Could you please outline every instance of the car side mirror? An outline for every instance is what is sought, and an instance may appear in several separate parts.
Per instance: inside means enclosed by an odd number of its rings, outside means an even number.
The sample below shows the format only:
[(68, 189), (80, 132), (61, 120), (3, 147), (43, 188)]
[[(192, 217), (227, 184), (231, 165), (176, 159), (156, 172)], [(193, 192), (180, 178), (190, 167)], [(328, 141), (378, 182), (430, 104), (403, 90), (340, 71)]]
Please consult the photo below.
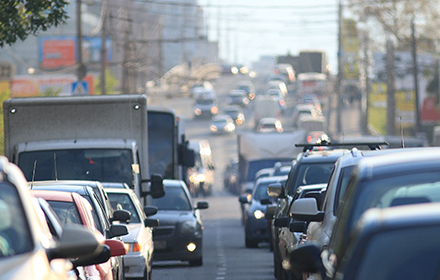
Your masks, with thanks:
[(115, 222), (113, 221), (118, 221), (122, 223), (127, 223), (130, 221), (131, 217), (131, 212), (127, 211), (129, 210), (121, 209), (119, 209), (114, 211), (113, 216), (110, 220), (111, 223)]
[(158, 227), (159, 225), (159, 220), (157, 219), (148, 218), (144, 220), (144, 226), (146, 227), (155, 228), (153, 227)]
[(239, 202), (243, 204), (249, 203), (248, 196), (246, 195), (242, 195), (240, 196), (239, 197)]
[(289, 217), (279, 217), (281, 218), (276, 218), (274, 221), (274, 226), (279, 228), (283, 227), (287, 227), (289, 223), (290, 219)]
[(200, 209), (200, 210), (204, 209), (208, 209), (209, 207), (209, 206), (208, 202), (204, 201), (201, 201), (197, 202), (197, 204), (196, 209)]
[(260, 204), (264, 205), (268, 205), (272, 204), (272, 201), (270, 199), (266, 198), (260, 200)]
[(165, 191), (163, 183), (163, 179), (161, 175), (156, 174), (152, 174), (150, 179), (146, 179), (142, 180), (142, 183), (150, 183), (150, 190), (148, 191), (144, 191), (144, 187), (143, 186), (141, 196), (145, 197), (143, 196), (151, 195), (152, 198), (159, 198), (164, 196), (165, 195)]
[(298, 232), (307, 233), (307, 222), (301, 221), (294, 221), (289, 224), (289, 231), (292, 232)]
[(307, 192), (304, 196), (304, 198), (315, 198), (317, 202), (318, 210), (322, 210), (321, 209), (323, 197), (323, 195), (321, 191), (310, 191), (312, 192)]
[(126, 225), (118, 224), (112, 224), (110, 227), (110, 231), (109, 229), (107, 239), (112, 239), (110, 238), (117, 237), (126, 235), (129, 233), (128, 229)]
[(267, 193), (270, 197), (277, 198), (285, 198), (286, 196), (285, 194), (283, 185), (280, 183), (273, 183), (269, 185), (267, 189)]
[(74, 260), (71, 260), (72, 264), (76, 267), (81, 266), (87, 266), (99, 264), (103, 263), (109, 260), (111, 256), (111, 250), (109, 246), (104, 244), (102, 252), (98, 254), (98, 255), (91, 258), (83, 257), (78, 258)]
[(104, 241), (106, 245), (109, 246), (111, 254), (111, 257), (124, 255), (127, 254), (128, 251), (126, 247), (125, 246), (124, 242), (118, 240), (114, 240), (108, 239)]
[(149, 217), (154, 215), (157, 214), (158, 210), (158, 208), (154, 206), (145, 206), (143, 209), (146, 216)]
[(300, 246), (295, 249), (289, 253), (289, 259), (292, 271), (301, 272), (316, 273), (320, 273), (324, 280), (325, 273), (325, 269), (322, 263), (321, 256), (321, 250), (319, 246), (315, 244), (307, 244)]
[(98, 235), (92, 232), (84, 226), (80, 225), (67, 225), (63, 228), (63, 232), (60, 238), (59, 243), (55, 248), (51, 248), (47, 250), (47, 255), (50, 260), (62, 258), (71, 259), (82, 257), (96, 256), (98, 254), (103, 250), (103, 242), (100, 242)]

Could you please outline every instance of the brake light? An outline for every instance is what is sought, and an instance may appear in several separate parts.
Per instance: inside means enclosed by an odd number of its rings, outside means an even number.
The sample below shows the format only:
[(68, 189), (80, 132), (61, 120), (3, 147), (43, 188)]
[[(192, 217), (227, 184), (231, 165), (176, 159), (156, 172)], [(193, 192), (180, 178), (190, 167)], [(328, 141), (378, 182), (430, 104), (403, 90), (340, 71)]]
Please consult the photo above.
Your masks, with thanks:
[(136, 243), (133, 244), (133, 252), (140, 252), (141, 250), (141, 245), (140, 244), (136, 242)]

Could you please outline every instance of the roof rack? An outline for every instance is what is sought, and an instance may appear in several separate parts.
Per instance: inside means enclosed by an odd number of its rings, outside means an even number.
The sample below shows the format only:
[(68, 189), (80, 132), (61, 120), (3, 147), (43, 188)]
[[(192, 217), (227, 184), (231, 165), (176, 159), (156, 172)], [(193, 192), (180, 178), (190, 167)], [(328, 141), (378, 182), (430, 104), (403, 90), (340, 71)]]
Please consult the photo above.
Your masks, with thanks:
[(327, 141), (320, 141), (318, 142), (313, 144), (309, 143), (303, 144), (295, 144), (295, 147), (304, 147), (303, 152), (309, 151), (313, 150), (314, 147), (333, 147), (352, 146), (368, 146), (370, 150), (380, 150), (382, 145), (389, 145), (389, 143), (384, 141), (382, 142), (350, 142), (334, 143)]

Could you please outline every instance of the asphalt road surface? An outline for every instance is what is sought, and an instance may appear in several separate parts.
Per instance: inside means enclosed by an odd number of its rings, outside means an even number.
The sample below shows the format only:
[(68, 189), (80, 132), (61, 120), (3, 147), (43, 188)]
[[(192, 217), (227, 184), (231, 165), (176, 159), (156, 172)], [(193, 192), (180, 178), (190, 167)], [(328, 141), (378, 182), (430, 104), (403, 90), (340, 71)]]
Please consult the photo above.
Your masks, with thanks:
[[(229, 193), (223, 189), (222, 173), (230, 159), (237, 156), (237, 139), (235, 134), (225, 135), (211, 135), (209, 128), (209, 119), (201, 120), (193, 118), (193, 100), (189, 97), (174, 97), (170, 99), (163, 97), (154, 96), (149, 98), (149, 104), (175, 108), (176, 114), (184, 118), (185, 122), (187, 139), (206, 139), (210, 142), (215, 169), (213, 192), (211, 196), (207, 197), (194, 199), (194, 201), (203, 200), (207, 201), (210, 206), (208, 210), (202, 210), (202, 218), (204, 225), (203, 254), (203, 267), (189, 267), (187, 263), (171, 261), (167, 262), (154, 262), (152, 279), (204, 279), (222, 280), (227, 279), (274, 279), (272, 254), (268, 244), (261, 243), (258, 248), (245, 248), (244, 229), (241, 223), (240, 205), (238, 201), (238, 197)], [(227, 93), (236, 87), (240, 80), (250, 80), (250, 78), (242, 75), (221, 77), (213, 83), (218, 97), (220, 112), (227, 103)], [(359, 115), (356, 107), (344, 108), (343, 119), (347, 134), (358, 133)], [(247, 119), (245, 124), (237, 128), (238, 131), (251, 129), (252, 105), (244, 111)], [(287, 102), (288, 108), (282, 118), (283, 123), (289, 124), (289, 119), (294, 103), (288, 98)], [(253, 79), (257, 89), (257, 94), (262, 91), (264, 84), (264, 77)]]

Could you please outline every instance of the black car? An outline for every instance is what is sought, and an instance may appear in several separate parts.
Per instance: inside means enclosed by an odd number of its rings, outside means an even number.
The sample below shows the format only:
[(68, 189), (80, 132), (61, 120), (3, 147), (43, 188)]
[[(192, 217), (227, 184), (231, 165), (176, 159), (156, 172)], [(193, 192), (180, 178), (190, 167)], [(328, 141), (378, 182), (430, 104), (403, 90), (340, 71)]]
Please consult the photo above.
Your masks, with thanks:
[[(440, 275), (438, 268), (440, 244), (438, 233), (440, 229), (440, 203), (435, 203), (420, 205), (408, 205), (382, 209), (373, 208), (368, 210), (362, 215), (350, 237), (347, 244), (347, 249), (342, 252), (339, 259), (333, 259), (329, 264), (328, 259), (321, 259), (321, 251), (318, 245), (309, 243), (299, 247), (291, 252), (289, 257), (292, 270), (320, 274), (321, 279), (338, 279), (343, 280), (366, 279), (439, 279)], [(336, 265), (335, 269), (328, 269)]]
[(335, 256), (337, 260), (341, 260), (341, 254), (345, 251), (349, 235), (362, 214), (369, 208), (381, 208), (392, 207), (407, 204), (415, 204), (435, 202), (440, 202), (440, 148), (413, 148), (408, 150), (402, 149), (402, 152), (383, 155), (362, 159), (353, 171), (347, 186), (347, 190), (342, 200), (338, 214), (338, 219), (335, 225), (329, 245), (329, 252)]
[[(50, 190), (71, 192), (75, 192), (79, 194), (83, 197), (88, 200), (92, 207), (92, 212), (95, 225), (97, 229), (106, 239), (115, 238), (128, 234), (128, 229), (126, 225), (120, 224), (112, 224), (116, 221), (126, 221), (130, 219), (130, 213), (125, 210), (115, 210), (111, 219), (106, 212), (107, 210), (101, 202), (101, 200), (92, 187), (88, 185), (83, 185), (79, 182), (77, 185), (71, 184), (64, 185), (61, 183), (56, 184), (48, 181), (39, 181), (35, 182), (29, 183), (30, 189), (35, 190)], [(117, 280), (124, 280), (124, 269), (122, 256), (116, 256), (112, 262), (112, 271)]]
[(292, 166), (285, 185), (275, 184), (268, 187), (268, 194), (272, 197), (278, 199), (277, 206), (274, 212), (274, 219), (271, 230), (272, 238), (272, 245), (274, 257), (274, 276), (280, 280), (283, 274), (289, 273), (282, 268), (282, 264), (283, 258), (279, 250), (279, 236), (280, 228), (275, 225), (278, 224), (277, 219), (285, 219), (288, 215), (288, 209), (299, 186), (327, 183), (335, 163), (340, 157), (349, 152), (349, 150), (343, 149), (316, 151), (311, 148), (302, 153), (297, 156), (296, 160), (292, 162)]
[(194, 206), (188, 189), (185, 183), (181, 180), (167, 180), (163, 181), (165, 189), (165, 194), (163, 197), (154, 199), (149, 196), (149, 205), (157, 207), (158, 211), (156, 215), (150, 216), (159, 220), (159, 226), (153, 229), (154, 250), (153, 261), (175, 260), (182, 261), (188, 261), (190, 266), (201, 266), (203, 262), (202, 239), (203, 241), (203, 227), (199, 209), (208, 209), (208, 202), (200, 201)]

